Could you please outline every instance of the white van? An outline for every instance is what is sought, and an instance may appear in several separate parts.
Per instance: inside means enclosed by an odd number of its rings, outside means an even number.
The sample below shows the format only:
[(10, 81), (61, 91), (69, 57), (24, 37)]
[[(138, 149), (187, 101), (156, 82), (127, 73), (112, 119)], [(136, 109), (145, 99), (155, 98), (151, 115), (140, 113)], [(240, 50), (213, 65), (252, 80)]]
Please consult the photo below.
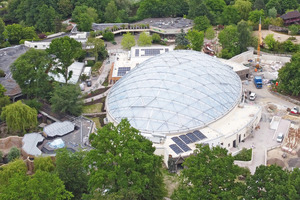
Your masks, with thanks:
[(249, 97), (250, 100), (253, 101), (256, 99), (256, 94), (252, 92), (251, 93)]
[(278, 143), (282, 143), (282, 142), (284, 138), (284, 137), (283, 133), (279, 133), (277, 137), (277, 141)]

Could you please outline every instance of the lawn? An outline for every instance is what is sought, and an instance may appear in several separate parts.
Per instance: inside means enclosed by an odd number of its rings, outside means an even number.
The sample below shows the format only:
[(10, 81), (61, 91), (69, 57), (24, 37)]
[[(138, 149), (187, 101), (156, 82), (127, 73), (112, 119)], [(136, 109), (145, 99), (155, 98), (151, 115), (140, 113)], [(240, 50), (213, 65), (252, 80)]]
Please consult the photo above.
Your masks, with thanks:
[(102, 107), (102, 103), (98, 103), (91, 105), (87, 105), (83, 106), (83, 113), (97, 113), (101, 112)]
[(94, 117), (96, 118), (88, 118), (91, 119), (95, 124), (97, 129), (100, 129), (101, 127), (101, 125), (98, 117)]

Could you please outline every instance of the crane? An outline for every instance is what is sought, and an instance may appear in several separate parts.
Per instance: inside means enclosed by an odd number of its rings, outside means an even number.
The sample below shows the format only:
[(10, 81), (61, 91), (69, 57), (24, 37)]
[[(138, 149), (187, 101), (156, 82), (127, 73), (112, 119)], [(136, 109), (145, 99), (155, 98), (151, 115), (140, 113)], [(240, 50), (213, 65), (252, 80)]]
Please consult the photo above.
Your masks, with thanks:
[(260, 63), (260, 47), (262, 43), (261, 27), (261, 18), (260, 16), (259, 25), (258, 36), (258, 40), (257, 55), (257, 61), (256, 68), (261, 68)]

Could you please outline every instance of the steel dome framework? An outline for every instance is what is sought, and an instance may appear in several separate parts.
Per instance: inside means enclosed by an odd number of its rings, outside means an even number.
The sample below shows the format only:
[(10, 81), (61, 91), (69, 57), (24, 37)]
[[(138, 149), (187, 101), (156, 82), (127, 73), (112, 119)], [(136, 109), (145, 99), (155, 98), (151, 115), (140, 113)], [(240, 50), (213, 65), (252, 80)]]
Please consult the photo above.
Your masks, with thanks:
[(137, 66), (116, 83), (109, 92), (106, 103), (107, 111), (108, 115), (114, 122), (119, 123), (122, 118), (127, 118), (132, 126), (144, 133), (168, 135), (199, 129), (216, 120), (222, 117), (235, 107), (240, 100), (242, 91), (241, 81), (238, 75), (228, 66), (221, 63), (218, 59), (199, 52), (183, 50), (165, 53), (149, 59)]

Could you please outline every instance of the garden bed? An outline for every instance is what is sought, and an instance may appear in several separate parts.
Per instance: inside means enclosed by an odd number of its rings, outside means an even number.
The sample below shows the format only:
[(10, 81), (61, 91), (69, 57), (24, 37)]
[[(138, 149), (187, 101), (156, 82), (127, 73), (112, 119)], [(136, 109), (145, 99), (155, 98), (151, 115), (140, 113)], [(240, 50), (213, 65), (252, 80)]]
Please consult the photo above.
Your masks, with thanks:
[(86, 94), (83, 98), (85, 99), (90, 98), (96, 96), (105, 92), (109, 89), (111, 88), (109, 87), (104, 87), (106, 88), (101, 88), (94, 91), (93, 91), (87, 95)]
[(97, 103), (89, 105), (84, 105), (83, 108), (83, 113), (98, 113), (102, 111), (102, 108), (103, 104), (99, 102), (100, 103)]
[(252, 158), (252, 151), (251, 147), (250, 149), (243, 148), (238, 154), (234, 156), (234, 160), (243, 161), (250, 161)]

